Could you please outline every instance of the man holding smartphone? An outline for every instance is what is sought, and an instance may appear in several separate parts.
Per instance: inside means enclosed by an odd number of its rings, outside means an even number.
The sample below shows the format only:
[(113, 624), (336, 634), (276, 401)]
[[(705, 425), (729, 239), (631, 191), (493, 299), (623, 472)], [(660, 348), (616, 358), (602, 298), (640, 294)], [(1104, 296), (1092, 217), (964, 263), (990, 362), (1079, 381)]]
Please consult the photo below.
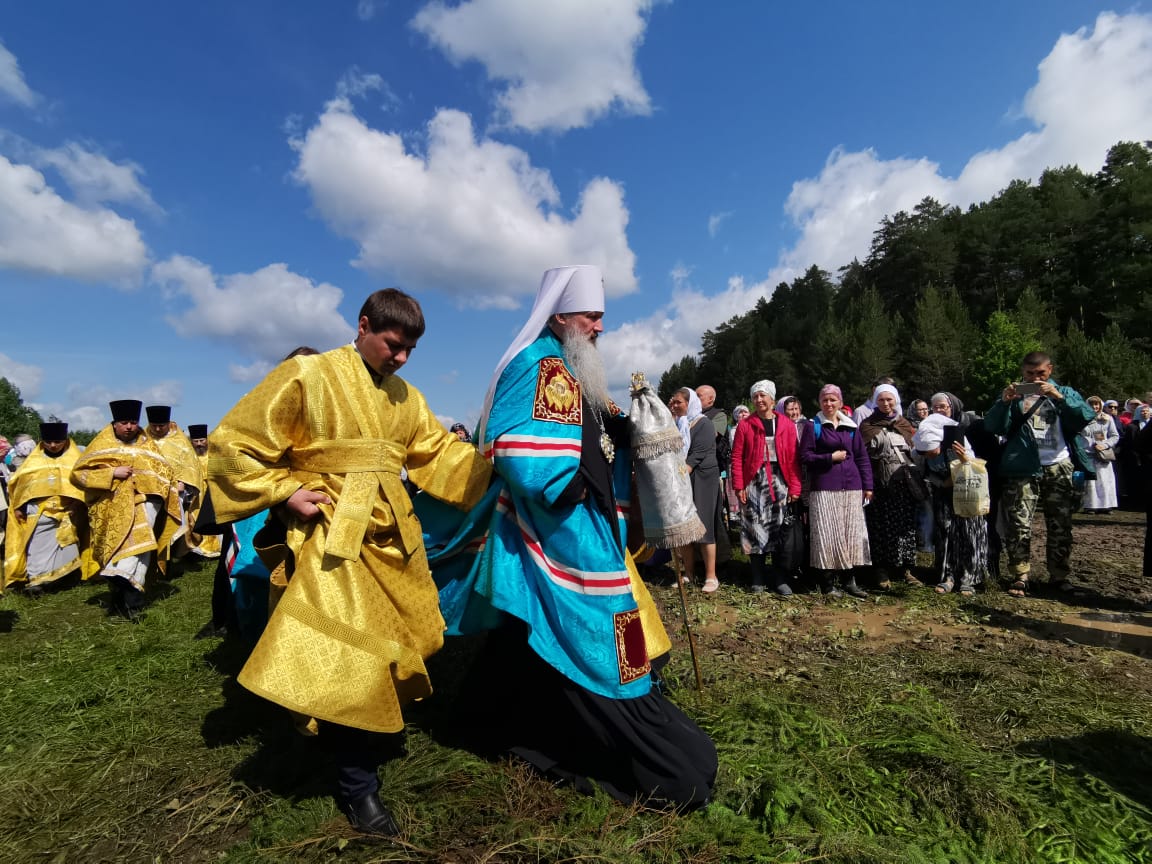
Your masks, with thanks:
[(1052, 380), (1052, 361), (1045, 352), (1031, 352), (1021, 362), (1021, 382), (1010, 384), (985, 416), (985, 429), (1006, 440), (999, 470), (1003, 485), (1002, 502), (1006, 525), (1005, 547), (1012, 583), (1007, 592), (1014, 596), (1025, 597), (1029, 584), (1031, 549), (1031, 524), (1038, 503), (1043, 509), (1047, 530), (1046, 561), (1050, 587), (1065, 589), (1070, 571), (1072, 516), (1080, 496), (1072, 481), (1075, 470), (1094, 476), (1092, 460), (1087, 457), (1078, 433), (1094, 418), (1094, 413), (1079, 393)]

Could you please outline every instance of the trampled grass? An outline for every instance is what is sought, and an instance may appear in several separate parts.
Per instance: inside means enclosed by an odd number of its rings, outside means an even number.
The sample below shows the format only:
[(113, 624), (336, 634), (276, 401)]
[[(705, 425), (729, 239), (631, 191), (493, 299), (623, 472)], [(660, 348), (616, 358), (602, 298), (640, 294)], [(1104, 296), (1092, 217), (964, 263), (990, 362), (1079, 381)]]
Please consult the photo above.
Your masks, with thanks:
[[(590, 862), (1077, 862), (1152, 862), (1152, 663), (1129, 653), (1044, 641), (992, 624), (999, 600), (988, 594), (972, 603), (908, 590), (875, 602), (829, 606), (810, 596), (786, 604), (725, 587), (712, 599), (694, 592), (688, 601), (707, 687), (697, 695), (672, 588), (653, 587), (678, 646), (667, 673), (672, 696), (715, 737), (722, 761), (715, 802), (704, 811), (679, 818), (552, 786), (515, 762), (489, 762), (437, 736), (436, 712), (467, 712), (451, 698), (470, 646), (455, 644), (432, 664), (437, 696), (413, 712), (405, 757), (383, 767), (383, 792), (408, 831), (400, 844), (370, 843), (354, 836), (327, 796), (329, 772), (313, 742), (296, 736), (285, 716), (235, 685), (243, 649), (215, 638), (193, 639), (208, 619), (211, 568), (204, 565), (166, 586), (138, 625), (107, 618), (99, 606), (106, 589), (89, 584), (34, 600), (12, 593), (0, 599), (0, 861), (255, 862), (301, 861)], [(857, 612), (894, 614), (886, 626), (898, 639), (870, 639), (867, 622), (841, 626)], [(1022, 614), (1044, 616), (1053, 604), (1028, 600)]]

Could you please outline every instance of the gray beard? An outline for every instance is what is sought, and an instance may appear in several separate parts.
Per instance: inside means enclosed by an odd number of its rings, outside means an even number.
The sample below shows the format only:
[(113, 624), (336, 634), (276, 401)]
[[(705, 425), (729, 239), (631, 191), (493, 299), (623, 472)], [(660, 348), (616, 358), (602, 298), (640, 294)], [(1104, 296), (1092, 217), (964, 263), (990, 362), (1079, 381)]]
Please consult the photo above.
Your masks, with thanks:
[(564, 349), (565, 361), (581, 385), (582, 394), (596, 410), (604, 410), (609, 406), (610, 400), (603, 363), (595, 344), (584, 335), (565, 329), (560, 336)]

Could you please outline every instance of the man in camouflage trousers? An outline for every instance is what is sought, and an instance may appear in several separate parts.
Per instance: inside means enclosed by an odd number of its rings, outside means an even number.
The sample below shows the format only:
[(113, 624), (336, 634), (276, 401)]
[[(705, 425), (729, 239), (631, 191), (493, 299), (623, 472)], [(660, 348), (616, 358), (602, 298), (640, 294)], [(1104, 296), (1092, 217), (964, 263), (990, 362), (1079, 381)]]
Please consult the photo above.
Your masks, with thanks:
[(985, 429), (1006, 439), (999, 471), (1003, 486), (1001, 505), (1006, 527), (1004, 542), (1012, 583), (1007, 592), (1014, 596), (1024, 597), (1029, 585), (1032, 521), (1038, 503), (1043, 508), (1047, 530), (1046, 560), (1050, 587), (1068, 589), (1072, 536), (1072, 515), (1081, 496), (1072, 479), (1076, 470), (1093, 476), (1092, 460), (1086, 456), (1079, 433), (1096, 415), (1077, 391), (1051, 381), (1052, 361), (1044, 352), (1033, 352), (1025, 356), (1021, 365), (1021, 390), (1037, 392), (1018, 392), (1018, 384), (1010, 384), (985, 416)]

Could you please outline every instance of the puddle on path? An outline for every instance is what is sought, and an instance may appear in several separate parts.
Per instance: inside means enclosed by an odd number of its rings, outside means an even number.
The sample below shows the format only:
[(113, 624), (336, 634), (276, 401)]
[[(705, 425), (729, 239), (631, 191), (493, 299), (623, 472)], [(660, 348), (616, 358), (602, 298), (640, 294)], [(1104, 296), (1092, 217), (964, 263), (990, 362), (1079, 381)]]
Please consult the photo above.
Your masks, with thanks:
[(889, 643), (963, 635), (971, 629), (909, 614), (907, 609), (895, 606), (876, 606), (858, 610), (837, 609), (818, 612), (812, 616), (811, 625), (808, 630), (842, 635), (880, 643)]
[(1057, 639), (1074, 644), (1112, 648), (1143, 657), (1152, 657), (1152, 615), (1146, 614), (1103, 612), (1085, 612), (1066, 615), (1056, 621), (1040, 621), (1032, 619), (1023, 619), (1020, 628), (1040, 638)]

